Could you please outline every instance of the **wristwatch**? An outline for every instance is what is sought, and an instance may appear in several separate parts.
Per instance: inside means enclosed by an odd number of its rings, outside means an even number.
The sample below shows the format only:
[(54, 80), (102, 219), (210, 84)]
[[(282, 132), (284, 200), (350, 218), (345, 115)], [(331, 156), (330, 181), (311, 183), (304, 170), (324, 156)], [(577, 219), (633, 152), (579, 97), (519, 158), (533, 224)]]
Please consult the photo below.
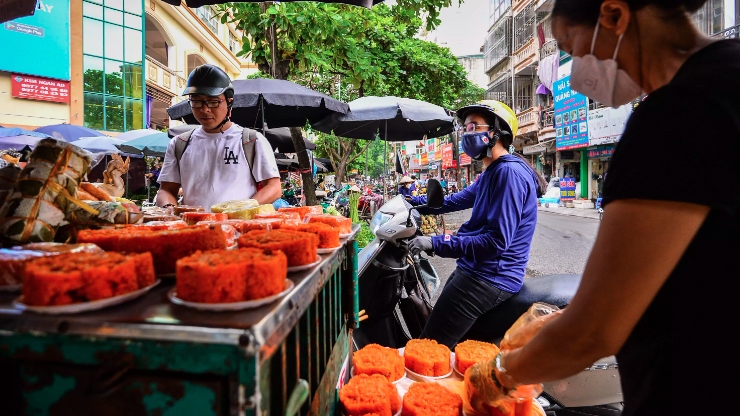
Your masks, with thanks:
[(174, 207), (177, 205), (172, 203), (168, 203), (164, 205), (163, 204), (162, 208)]

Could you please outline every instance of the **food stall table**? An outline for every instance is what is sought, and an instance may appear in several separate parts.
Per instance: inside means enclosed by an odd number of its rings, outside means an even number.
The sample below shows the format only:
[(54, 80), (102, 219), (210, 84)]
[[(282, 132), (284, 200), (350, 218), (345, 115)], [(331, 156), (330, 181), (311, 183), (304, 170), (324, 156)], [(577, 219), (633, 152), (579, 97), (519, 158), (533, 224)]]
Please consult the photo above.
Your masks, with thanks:
[[(353, 239), (360, 227), (354, 224), (352, 233), (338, 250), (321, 256), (321, 262), (311, 269), (287, 274), (295, 288), (279, 300), (256, 308), (230, 312), (201, 311), (174, 304), (166, 296), (175, 285), (174, 278), (163, 278), (159, 285), (141, 297), (115, 306), (79, 314), (49, 315), (20, 310), (12, 303), (21, 293), (0, 291), (0, 399), (2, 414), (95, 415), (237, 415), (334, 414), (337, 408), (336, 383), (349, 349), (350, 332), (358, 320), (356, 243)], [(286, 407), (291, 395), (309, 397), (296, 413)]]

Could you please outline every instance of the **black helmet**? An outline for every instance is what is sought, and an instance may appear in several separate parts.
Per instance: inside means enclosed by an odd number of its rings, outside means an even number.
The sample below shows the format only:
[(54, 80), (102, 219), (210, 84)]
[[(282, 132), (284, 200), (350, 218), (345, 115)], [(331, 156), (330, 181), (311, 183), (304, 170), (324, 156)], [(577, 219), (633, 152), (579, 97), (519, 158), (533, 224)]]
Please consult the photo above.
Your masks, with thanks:
[(234, 89), (230, 78), (226, 72), (217, 66), (210, 64), (205, 64), (197, 67), (191, 72), (188, 78), (185, 90), (182, 95), (200, 94), (210, 96), (218, 96), (223, 94), (228, 98), (232, 98), (234, 94)]

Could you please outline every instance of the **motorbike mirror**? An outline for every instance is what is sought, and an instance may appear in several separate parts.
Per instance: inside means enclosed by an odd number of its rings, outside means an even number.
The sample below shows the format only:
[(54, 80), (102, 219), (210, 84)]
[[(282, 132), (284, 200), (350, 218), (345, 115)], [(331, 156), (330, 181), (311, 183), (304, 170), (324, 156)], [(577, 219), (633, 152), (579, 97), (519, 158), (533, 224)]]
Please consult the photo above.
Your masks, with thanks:
[(441, 207), (444, 203), (444, 192), (442, 187), (439, 181), (435, 179), (429, 179), (427, 182), (427, 206), (431, 208), (437, 208)]

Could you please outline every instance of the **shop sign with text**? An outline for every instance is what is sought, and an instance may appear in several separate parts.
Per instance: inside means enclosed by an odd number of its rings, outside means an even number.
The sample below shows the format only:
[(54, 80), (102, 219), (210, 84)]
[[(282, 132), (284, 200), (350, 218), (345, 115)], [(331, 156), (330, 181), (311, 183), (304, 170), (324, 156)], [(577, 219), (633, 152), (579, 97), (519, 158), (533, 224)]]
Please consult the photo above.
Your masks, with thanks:
[(624, 130), (626, 123), (632, 112), (632, 104), (628, 104), (615, 108), (601, 108), (589, 111), (588, 118), (589, 146), (593, 146), (614, 143), (619, 141)]
[(555, 128), (556, 132), (556, 149), (560, 150), (575, 149), (589, 146), (588, 117), (588, 101), (587, 97), (571, 89), (570, 84), (570, 74), (558, 80), (553, 83)]
[(70, 82), (23, 75), (13, 74), (11, 77), (11, 92), (12, 96), (18, 98), (66, 103), (70, 103), (69, 89), (70, 91)]
[(422, 153), (420, 156), (420, 165), (423, 166), (427, 165), (429, 162), (428, 156), (427, 153)]
[(449, 143), (451, 144), (446, 144), (442, 146), (442, 165), (443, 169), (455, 168), (456, 166), (455, 160), (453, 160), (453, 144)]
[(560, 197), (561, 201), (566, 200), (575, 200), (576, 196), (576, 182), (574, 178), (567, 176), (560, 179)]
[(595, 159), (611, 157), (615, 150), (616, 146), (610, 145), (612, 146), (598, 146), (597, 148), (588, 150), (588, 159)]

